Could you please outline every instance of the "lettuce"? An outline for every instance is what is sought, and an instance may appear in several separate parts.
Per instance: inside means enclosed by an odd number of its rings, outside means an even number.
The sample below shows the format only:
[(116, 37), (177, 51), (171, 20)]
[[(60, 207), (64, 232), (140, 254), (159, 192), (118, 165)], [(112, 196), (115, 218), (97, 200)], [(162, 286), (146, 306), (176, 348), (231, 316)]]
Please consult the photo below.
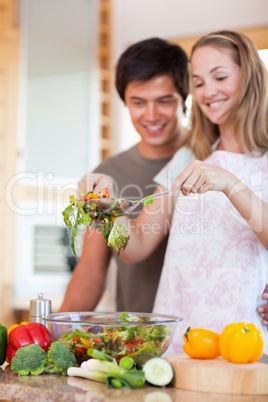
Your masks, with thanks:
[(107, 244), (115, 249), (118, 253), (119, 256), (120, 252), (120, 251), (125, 249), (128, 243), (129, 238), (128, 234), (128, 230), (126, 226), (123, 224), (119, 224), (116, 219), (115, 219), (111, 230), (109, 234)]
[(127, 312), (124, 312), (119, 315), (119, 320), (124, 322), (129, 320), (129, 316)]
[(62, 213), (64, 222), (68, 229), (72, 230), (71, 239), (71, 247), (74, 254), (77, 257), (75, 249), (75, 241), (78, 234), (79, 228), (82, 225), (87, 226), (92, 223), (94, 225), (94, 221), (89, 214), (84, 211), (84, 201), (77, 198), (73, 196), (70, 196), (70, 204)]
[(72, 231), (71, 236), (71, 247), (74, 254), (77, 257), (75, 249), (75, 241), (77, 237), (80, 226), (86, 226), (90, 225), (93, 226), (97, 220), (100, 224), (100, 230), (108, 246), (113, 247), (118, 253), (126, 248), (129, 238), (126, 226), (117, 222), (118, 217), (114, 217), (109, 215), (101, 215), (101, 219), (96, 213), (96, 217), (90, 212), (94, 211), (94, 203), (91, 204), (92, 210), (90, 210), (84, 199), (79, 199), (72, 195), (70, 198), (70, 204), (62, 213), (65, 225)]
[(151, 195), (147, 196), (146, 196), (143, 201), (142, 203), (143, 203), (145, 207), (147, 204), (153, 204), (153, 196)]

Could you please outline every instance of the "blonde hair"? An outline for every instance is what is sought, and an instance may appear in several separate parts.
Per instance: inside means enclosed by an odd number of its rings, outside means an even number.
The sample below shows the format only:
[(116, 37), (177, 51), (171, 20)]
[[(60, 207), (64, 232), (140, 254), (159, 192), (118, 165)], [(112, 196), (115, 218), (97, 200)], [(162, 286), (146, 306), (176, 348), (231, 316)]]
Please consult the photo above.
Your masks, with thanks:
[[(193, 47), (191, 54), (192, 57), (196, 49), (205, 46), (211, 46), (219, 49), (229, 49), (235, 63), (239, 65), (241, 69), (241, 81), (236, 99), (230, 111), (228, 119), (233, 122), (237, 141), (245, 153), (252, 155), (256, 152), (262, 153), (268, 149), (268, 75), (264, 64), (260, 58), (256, 47), (250, 39), (241, 33), (230, 31), (217, 31), (202, 37)], [(211, 146), (219, 136), (219, 131), (218, 127), (205, 117), (196, 103), (193, 96), (191, 130), (191, 134), (186, 142), (191, 148), (197, 159), (204, 160), (211, 152)]]

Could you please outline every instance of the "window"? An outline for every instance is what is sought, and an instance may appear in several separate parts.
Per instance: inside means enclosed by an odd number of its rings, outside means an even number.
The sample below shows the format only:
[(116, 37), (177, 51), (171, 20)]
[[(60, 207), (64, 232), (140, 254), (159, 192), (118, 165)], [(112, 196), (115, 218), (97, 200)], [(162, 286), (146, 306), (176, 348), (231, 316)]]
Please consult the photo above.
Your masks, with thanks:
[(97, 33), (97, 0), (27, 0), (21, 3), (22, 59), (21, 68), (21, 79), (22, 85), (21, 92), (20, 113), (21, 117), (19, 127), (21, 156), (18, 170), (30, 172), (42, 171), (46, 174), (52, 174), (56, 181), (72, 179), (77, 180), (87, 171), (92, 170), (99, 162), (98, 142), (99, 138), (98, 127), (98, 96), (99, 88), (98, 71), (96, 59)]

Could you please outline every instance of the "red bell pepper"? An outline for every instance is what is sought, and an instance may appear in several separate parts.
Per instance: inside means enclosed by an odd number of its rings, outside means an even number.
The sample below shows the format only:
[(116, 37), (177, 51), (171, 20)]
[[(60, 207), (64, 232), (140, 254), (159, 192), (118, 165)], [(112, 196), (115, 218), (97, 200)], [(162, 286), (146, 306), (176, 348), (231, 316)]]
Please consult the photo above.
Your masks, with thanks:
[(15, 355), (16, 350), (27, 345), (32, 344), (37, 344), (47, 352), (49, 347), (53, 340), (52, 335), (49, 331), (44, 325), (40, 323), (33, 322), (26, 325), (20, 325), (16, 327), (10, 332), (9, 337), (9, 341), (7, 346), (6, 355), (10, 362)]
[(102, 343), (103, 341), (101, 339), (95, 338), (92, 340), (96, 343)]

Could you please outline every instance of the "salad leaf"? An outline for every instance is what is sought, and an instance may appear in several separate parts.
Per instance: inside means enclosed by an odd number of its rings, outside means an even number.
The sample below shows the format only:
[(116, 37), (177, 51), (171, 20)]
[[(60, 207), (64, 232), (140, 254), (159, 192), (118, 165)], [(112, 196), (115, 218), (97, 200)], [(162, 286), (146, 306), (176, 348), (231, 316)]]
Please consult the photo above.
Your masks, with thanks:
[(121, 250), (125, 249), (128, 243), (129, 238), (128, 234), (128, 230), (126, 226), (124, 224), (120, 224), (115, 220), (111, 231), (110, 232), (108, 239), (107, 244), (115, 249), (118, 253), (119, 254)]
[(109, 238), (109, 236), (113, 227), (113, 222), (111, 218), (111, 216), (104, 216), (101, 222), (100, 223), (100, 229), (106, 243), (108, 244)]
[(136, 316), (132, 316), (130, 317), (127, 312), (125, 312), (119, 315), (119, 317), (120, 321), (124, 322), (125, 321), (129, 322), (142, 321), (147, 321), (149, 320), (148, 317), (144, 317), (141, 319), (140, 317)]
[(93, 222), (94, 225), (94, 221), (92, 221), (91, 216), (85, 212), (83, 208), (84, 204), (84, 201), (74, 197), (75, 196), (70, 196), (70, 204), (62, 213), (65, 223), (68, 229), (72, 230), (71, 241), (71, 247), (74, 254), (77, 257), (75, 249), (75, 240), (78, 234), (79, 228), (82, 225), (86, 226)]
[(91, 203), (87, 205), (86, 200), (77, 198), (73, 194), (70, 197), (70, 204), (62, 213), (65, 225), (72, 231), (71, 236), (71, 247), (74, 254), (77, 257), (75, 249), (75, 243), (80, 227), (91, 225), (92, 228), (97, 220), (100, 224), (100, 230), (107, 244), (115, 249), (118, 253), (126, 248), (129, 238), (126, 226), (117, 222), (118, 217), (96, 213), (97, 204)]
[(119, 315), (119, 320), (123, 322), (126, 321), (128, 321), (129, 317), (129, 314), (127, 312), (123, 312), (123, 313)]
[[(91, 225), (92, 228), (97, 220), (102, 234), (108, 246), (113, 247), (120, 255), (120, 251), (125, 249), (129, 241), (128, 228), (123, 224), (118, 224), (117, 219), (121, 216), (113, 216), (102, 213), (102, 211), (98, 209), (98, 204), (93, 202), (87, 203), (88, 199), (92, 200), (100, 197), (92, 192), (82, 194), (82, 200), (72, 195), (70, 197), (70, 204), (62, 213), (65, 225), (72, 231), (71, 236), (71, 247), (74, 254), (77, 257), (75, 249), (75, 243), (79, 230), (80, 226), (86, 226)], [(146, 205), (153, 202), (153, 196), (148, 196), (143, 200), (143, 204)], [(118, 209), (121, 208), (120, 198), (116, 200)], [(102, 197), (107, 198), (107, 189), (102, 189), (106, 191)], [(116, 215), (116, 207), (114, 213)]]
[(149, 195), (150, 196), (146, 196), (142, 203), (143, 203), (145, 207), (147, 205), (149, 204), (153, 204), (153, 196)]
[(135, 335), (134, 328), (131, 326), (130, 326), (126, 328), (122, 327), (119, 327), (120, 333), (120, 339), (124, 341), (131, 341), (132, 337)]

